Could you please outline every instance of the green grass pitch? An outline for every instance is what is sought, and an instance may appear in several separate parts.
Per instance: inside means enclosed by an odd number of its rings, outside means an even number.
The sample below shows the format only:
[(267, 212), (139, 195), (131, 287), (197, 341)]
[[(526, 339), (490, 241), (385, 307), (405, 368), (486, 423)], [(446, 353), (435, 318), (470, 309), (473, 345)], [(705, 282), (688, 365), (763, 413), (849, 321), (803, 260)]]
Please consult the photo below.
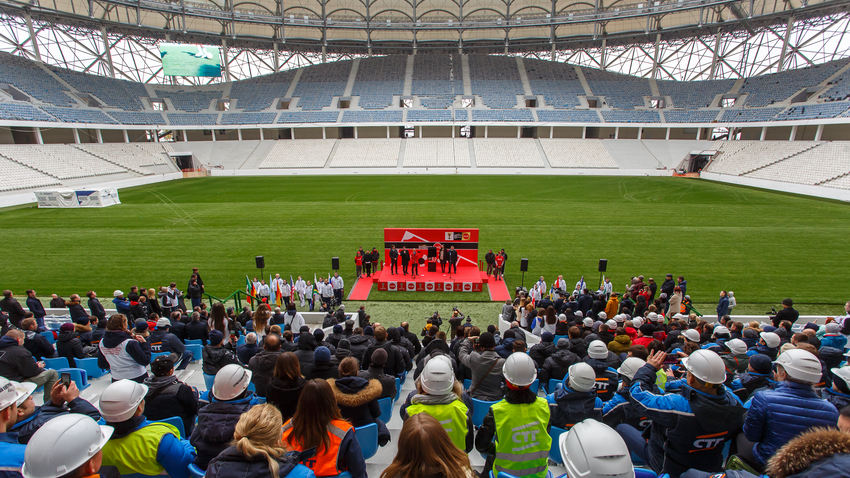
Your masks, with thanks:
[[(845, 243), (850, 223), (850, 207), (842, 203), (690, 179), (638, 177), (453, 176), (310, 176), (188, 179), (120, 191), (121, 205), (102, 209), (70, 210), (23, 207), (0, 211), (0, 241), (4, 244), (2, 284), (22, 297), (24, 289), (36, 288), (40, 296), (97, 290), (101, 297), (109, 297), (113, 289), (132, 285), (159, 286), (174, 280), (184, 288), (192, 266), (200, 267), (209, 292), (220, 297), (244, 286), (245, 275), (258, 275), (253, 256), (265, 255), (266, 273), (309, 277), (328, 274), (332, 255), (340, 257), (348, 291), (353, 283), (353, 255), (358, 246), (382, 248), (383, 227), (479, 227), (481, 252), (503, 247), (508, 251), (507, 280), (509, 287), (520, 285), (519, 259), (527, 256), (531, 265), (524, 282), (527, 287), (543, 274), (548, 283), (560, 272), (573, 284), (582, 274), (593, 287), (598, 283), (597, 259), (606, 258), (616, 291), (634, 274), (642, 273), (661, 281), (666, 272), (685, 275), (695, 302), (712, 308), (720, 289), (734, 290), (739, 303), (759, 314), (788, 295), (800, 303), (802, 312), (841, 311), (850, 281), (850, 248)], [(486, 300), (486, 294), (445, 297), (373, 292), (372, 300), (451, 302)]]

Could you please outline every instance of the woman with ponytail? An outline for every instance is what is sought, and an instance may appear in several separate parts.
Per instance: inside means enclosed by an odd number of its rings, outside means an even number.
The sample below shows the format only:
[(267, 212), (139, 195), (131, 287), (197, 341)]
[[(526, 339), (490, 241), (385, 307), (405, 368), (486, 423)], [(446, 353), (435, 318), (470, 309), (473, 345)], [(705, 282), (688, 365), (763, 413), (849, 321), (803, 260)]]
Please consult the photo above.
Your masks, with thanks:
[(241, 416), (235, 428), (233, 443), (210, 462), (206, 471), (206, 478), (229, 477), (252, 478), (275, 478), (286, 475), (295, 464), (289, 461), (287, 452), (282, 445), (282, 417), (277, 408), (268, 404), (262, 404), (251, 408)]

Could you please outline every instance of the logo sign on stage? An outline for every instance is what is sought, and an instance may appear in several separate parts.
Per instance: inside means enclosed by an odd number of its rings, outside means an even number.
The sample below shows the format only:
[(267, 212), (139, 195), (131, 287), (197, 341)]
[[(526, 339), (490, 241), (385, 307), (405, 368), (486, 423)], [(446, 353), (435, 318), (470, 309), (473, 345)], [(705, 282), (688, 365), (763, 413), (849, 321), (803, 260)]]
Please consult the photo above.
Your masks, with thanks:
[(460, 282), (428, 282), (406, 281), (388, 281), (386, 282), (378, 282), (378, 290), (383, 291), (395, 292), (400, 291), (417, 292), (479, 292), (483, 290), (482, 283)]

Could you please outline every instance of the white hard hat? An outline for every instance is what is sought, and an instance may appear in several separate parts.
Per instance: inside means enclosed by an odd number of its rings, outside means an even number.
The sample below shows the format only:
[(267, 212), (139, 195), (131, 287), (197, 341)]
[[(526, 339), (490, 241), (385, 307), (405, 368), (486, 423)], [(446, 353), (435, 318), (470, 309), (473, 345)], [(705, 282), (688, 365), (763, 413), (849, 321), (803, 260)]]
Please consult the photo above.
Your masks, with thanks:
[(252, 372), (237, 364), (228, 364), (220, 369), (216, 374), (211, 392), (215, 399), (224, 401), (231, 400), (241, 395), (248, 387), (251, 380)]
[(846, 366), (839, 368), (831, 368), (830, 370), (835, 378), (844, 382), (847, 387), (850, 388), (850, 366)]
[(38, 428), (29, 441), (25, 450), (25, 460), (21, 472), (24, 478), (52, 478), (69, 474), (81, 466), (101, 450), (113, 433), (113, 426), (99, 426), (94, 419), (86, 415), (72, 413), (57, 416)]
[(681, 360), (682, 365), (692, 374), (697, 378), (705, 382), (713, 384), (722, 384), (726, 378), (725, 366), (721, 357), (714, 351), (702, 349), (694, 352), (688, 357)]
[(612, 319), (610, 319), (605, 322), (605, 323), (608, 328), (612, 330), (617, 328), (617, 322)]
[(713, 330), (712, 336), (715, 337), (720, 334), (722, 334), (729, 335), (730, 333), (729, 329), (726, 327), (721, 325), (717, 325)]
[(653, 312), (649, 312), (647, 315), (647, 318), (651, 321), (655, 321), (657, 320), (659, 316), (657, 313)]
[(685, 314), (677, 313), (673, 315), (673, 319), (683, 319), (688, 317), (684, 315)]
[(604, 359), (608, 357), (608, 349), (606, 345), (603, 341), (599, 340), (593, 340), (589, 345), (587, 350), (589, 358), (598, 359)]
[(588, 327), (592, 327), (593, 323), (594, 323), (593, 319), (589, 318), (585, 318), (582, 320), (583, 326)]
[(617, 322), (625, 322), (626, 318), (625, 314), (618, 314), (614, 316), (614, 320)]
[(125, 421), (133, 417), (138, 407), (144, 399), (148, 390), (147, 386), (128, 379), (123, 379), (109, 385), (101, 395), (99, 403), (101, 414), (106, 421), (112, 423), (117, 423)]
[(14, 404), (19, 405), (31, 395), (37, 387), (33, 382), (24, 382), (20, 383), (15, 381), (8, 380), (7, 378), (0, 376), (0, 411), (4, 410)]
[(503, 374), (507, 382), (519, 387), (523, 387), (530, 386), (537, 377), (537, 370), (536, 365), (529, 355), (523, 352), (513, 352), (505, 361), (503, 367)]
[(608, 318), (606, 313), (604, 311), (600, 311), (597, 315), (599, 319), (604, 321), (605, 320)]
[(580, 310), (578, 310), (573, 314), (577, 317), (583, 317), (584, 315), (582, 311)]
[(632, 319), (632, 323), (634, 328), (640, 328), (643, 324), (644, 323), (642, 318), (638, 317)]
[(595, 372), (589, 364), (583, 362), (579, 362), (570, 366), (568, 369), (568, 384), (571, 389), (581, 392), (587, 392), (594, 389), (596, 377)]
[(169, 319), (164, 317), (162, 317), (157, 320), (156, 325), (157, 328), (161, 328), (170, 327), (171, 323)]
[(747, 353), (748, 348), (746, 344), (743, 340), (737, 338), (726, 341), (724, 345), (734, 354), (739, 355)]
[(780, 346), (781, 339), (777, 333), (771, 332), (761, 332), (759, 335), (765, 342), (768, 348), (776, 348)]
[(634, 478), (635, 474), (631, 459), (630, 453), (622, 437), (611, 427), (592, 419), (586, 419), (571, 428), (569, 432), (561, 434), (559, 441), (559, 446), (568, 477), (595, 478)]
[(699, 343), (700, 341), (700, 335), (698, 331), (694, 329), (688, 329), (684, 331), (683, 330), (682, 335), (683, 337), (688, 340), (695, 343)]
[(453, 389), (455, 378), (451, 363), (445, 355), (439, 355), (432, 358), (426, 363), (420, 378), (420, 382), (423, 389), (427, 394), (434, 395), (446, 395)]
[(646, 361), (640, 358), (636, 357), (629, 357), (625, 359), (617, 370), (618, 373), (630, 379), (633, 379), (635, 374), (639, 368), (646, 364)]
[(124, 295), (123, 291), (119, 290), (115, 290), (113, 293), (113, 296), (117, 298), (118, 297), (120, 297)]
[(802, 349), (792, 349), (781, 353), (775, 362), (777, 365), (781, 365), (789, 377), (798, 381), (809, 384), (815, 384), (819, 382), (822, 376), (822, 368), (821, 363), (817, 357), (812, 353)]

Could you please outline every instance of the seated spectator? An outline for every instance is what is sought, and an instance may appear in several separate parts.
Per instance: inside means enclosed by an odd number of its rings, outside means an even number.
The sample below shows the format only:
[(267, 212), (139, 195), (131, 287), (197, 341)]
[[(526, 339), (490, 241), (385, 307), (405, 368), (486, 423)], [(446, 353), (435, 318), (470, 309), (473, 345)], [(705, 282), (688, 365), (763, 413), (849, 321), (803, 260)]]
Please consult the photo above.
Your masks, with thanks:
[(396, 392), (395, 382), (395, 378), (384, 373), (383, 369), (388, 355), (384, 349), (379, 349), (373, 353), (369, 369), (360, 371), (358, 374), (359, 377), (369, 380), (374, 379), (379, 381), (382, 386), (382, 392), (379, 398), (394, 397)]
[[(618, 373), (621, 378), (620, 386), (613, 398), (603, 404), (603, 422), (612, 427), (624, 423), (644, 432), (652, 424), (643, 411), (642, 407), (630, 399), (630, 387), (635, 374), (646, 362), (642, 359), (637, 357), (628, 357), (618, 369)], [(660, 391), (657, 386), (652, 389), (652, 393), (660, 395)]]
[(127, 379), (142, 383), (147, 377), (147, 367), (151, 360), (151, 353), (150, 346), (144, 337), (136, 333), (132, 334), (127, 330), (127, 317), (121, 314), (114, 314), (108, 319), (106, 330), (99, 345), (98, 354), (98, 365), (103, 369), (110, 369), (113, 381)]
[(82, 342), (74, 330), (74, 324), (70, 323), (65, 323), (61, 325), (56, 343), (57, 355), (60, 357), (66, 357), (71, 367), (76, 367), (75, 359), (97, 357), (97, 348), (93, 346), (83, 346)]
[(9, 320), (13, 326), (20, 328), (22, 320), (27, 317), (27, 313), (22, 306), (14, 296), (11, 290), (3, 290), (3, 299), (0, 299), (0, 310), (8, 314)]
[(841, 326), (836, 322), (830, 322), (824, 326), (825, 333), (820, 340), (820, 348), (827, 347), (832, 347), (840, 350), (844, 350), (847, 343), (847, 339), (841, 332)]
[(328, 379), (327, 381), (332, 390), (342, 417), (348, 421), (355, 427), (359, 427), (374, 423), (378, 425), (379, 433), (379, 443), (382, 447), (389, 441), (390, 435), (384, 423), (379, 420), (381, 411), (377, 399), (381, 396), (382, 386), (377, 380), (369, 380), (358, 377), (359, 365), (355, 358), (348, 358), (339, 364), (339, 379)]
[(560, 439), (559, 447), (568, 475), (572, 477), (633, 477), (635, 474), (629, 451), (625, 443), (616, 431), (609, 426), (592, 419), (588, 419), (576, 424), (565, 436)]
[(766, 471), (769, 477), (786, 478), (808, 477), (813, 478), (845, 476), (850, 468), (850, 434), (830, 428), (822, 428), (818, 427), (805, 431), (778, 450), (769, 461)]
[[(338, 363), (340, 362), (345, 358), (352, 356), (351, 346), (349, 341), (347, 337), (343, 338), (337, 343), (336, 348), (334, 355)], [(374, 363), (374, 356), (372, 360)], [(381, 366), (383, 367), (383, 363)]]
[(257, 341), (257, 334), (252, 332), (246, 335), (244, 344), (237, 347), (236, 352), (237, 356), (242, 363), (246, 364), (250, 363), (251, 358), (255, 356), (260, 350)]
[(90, 324), (90, 319), (89, 315), (85, 310), (81, 303), (81, 297), (77, 294), (71, 294), (67, 306), (69, 310), (71, 319), (76, 326), (76, 331), (82, 333), (91, 331)]
[(409, 395), (400, 409), (401, 418), (406, 422), (413, 416), (420, 414), (426, 414), (434, 417), (445, 431), (456, 448), (467, 453), (472, 450), (474, 429), (471, 421), (470, 410), (461, 398), (463, 394), (462, 386), (456, 379), (451, 363), (444, 354), (432, 358), (425, 364), (423, 372), (415, 382), (416, 390)]
[(753, 393), (759, 390), (769, 388), (774, 388), (776, 384), (773, 379), (772, 362), (768, 356), (761, 354), (757, 354), (750, 357), (749, 358), (747, 371), (741, 374), (730, 383), (729, 387), (742, 401), (746, 401), (751, 397)]
[(120, 474), (140, 473), (146, 475), (157, 475), (167, 473), (170, 477), (183, 478), (188, 476), (188, 466), (195, 458), (195, 451), (189, 442), (180, 438), (178, 429), (172, 425), (164, 423), (147, 421), (144, 415), (145, 403), (144, 399), (148, 390), (147, 386), (127, 379), (123, 379), (113, 383), (106, 388), (100, 397), (99, 406), (102, 415), (108, 424), (115, 429), (109, 441), (103, 448), (103, 466), (115, 466)]
[(173, 353), (166, 356), (158, 356), (151, 365), (152, 376), (145, 381), (148, 391), (145, 398), (146, 408), (144, 413), (147, 419), (154, 421), (172, 417), (180, 417), (183, 421), (186, 437), (191, 436), (199, 406), (198, 392), (192, 387), (178, 380), (174, 373), (174, 367), (178, 359), (177, 355)]
[(366, 465), (352, 424), (342, 418), (330, 385), (325, 380), (311, 380), (306, 382), (300, 396), (295, 414), (290, 420), (286, 421), (283, 427), (283, 444), (288, 450), (303, 451), (316, 448), (316, 455), (302, 463), (313, 471), (318, 477), (335, 476), (347, 470), (354, 478), (367, 478)]
[(123, 291), (119, 290), (115, 290), (113, 293), (113, 297), (114, 297), (112, 301), (115, 306), (117, 313), (126, 316), (131, 316), (132, 312), (131, 308), (130, 301), (125, 298)]
[(255, 396), (247, 389), (250, 383), (251, 372), (236, 364), (230, 364), (223, 367), (216, 375), (213, 386), (208, 395), (208, 403), (202, 406), (198, 412), (197, 425), (192, 432), (190, 442), (197, 450), (196, 464), (204, 470), (210, 461), (225, 449), (232, 440), (236, 424), (242, 414), (246, 412), (256, 403)]
[[(532, 359), (525, 353), (514, 353), (505, 360), (503, 370), (507, 389), (505, 399), (493, 405), (486, 416), (475, 438), (475, 446), (478, 451), (488, 456), (484, 466), (485, 471), (513, 473), (515, 469), (527, 475), (546, 476), (548, 465), (548, 456), (551, 446), (551, 438), (548, 432), (548, 424), (550, 420), (550, 409), (545, 398), (539, 397), (529, 388), (537, 376), (535, 365)], [(510, 459), (518, 449), (522, 450), (521, 454), (522, 458)], [(515, 433), (520, 427), (524, 433)]]
[(98, 410), (89, 402), (79, 397), (80, 393), (75, 384), (72, 380), (67, 388), (60, 382), (56, 382), (51, 389), (51, 400), (41, 406), (36, 406), (31, 395), (18, 402), (17, 416), (16, 423), (11, 427), (10, 431), (18, 434), (18, 442), (25, 444), (30, 441), (34, 433), (46, 423), (55, 417), (71, 413), (87, 415), (95, 420), (99, 420), (101, 416)]
[(376, 324), (373, 330), (375, 341), (366, 350), (363, 356), (363, 360), (360, 367), (365, 370), (369, 368), (372, 353), (380, 347), (386, 350), (388, 357), (384, 370), (387, 375), (400, 376), (404, 373), (406, 366), (403, 357), (398, 348), (393, 346), (391, 341), (388, 340), (388, 332), (384, 327)]
[(592, 367), (596, 376), (596, 381), (595, 385), (598, 396), (603, 402), (612, 399), (618, 385), (618, 374), (612, 367), (619, 366), (620, 361), (613, 353), (609, 351), (606, 344), (600, 340), (593, 340), (588, 347), (588, 357), (583, 361)]
[(0, 376), (16, 382), (27, 382), (44, 387), (43, 398), (45, 402), (49, 402), (51, 390), (58, 377), (57, 371), (52, 369), (46, 369), (43, 362), (37, 362), (30, 352), (23, 347), (25, 336), (23, 332), (13, 328), (0, 339)]
[[(569, 367), (574, 364), (580, 361), (579, 357), (570, 350), (570, 340), (566, 338), (559, 338), (556, 351), (548, 358), (544, 362), (539, 375), (540, 382), (544, 387), (548, 387), (550, 379), (562, 380), (565, 376)], [(550, 393), (555, 390), (549, 390)]]
[(778, 384), (775, 390), (763, 390), (755, 393), (743, 427), (745, 440), (739, 438), (738, 448), (740, 456), (760, 469), (764, 467), (768, 460), (781, 447), (801, 433), (814, 426), (834, 427), (838, 419), (838, 412), (834, 405), (826, 400), (818, 398), (812, 386), (820, 381), (822, 373), (820, 361), (812, 353), (799, 349), (793, 349), (782, 353), (776, 362), (775, 378)]
[(846, 366), (839, 368), (833, 368), (830, 370), (832, 377), (832, 388), (825, 388), (821, 390), (821, 397), (827, 400), (835, 406), (839, 411), (850, 405), (850, 366)]
[(598, 420), (602, 419), (603, 402), (597, 395), (595, 388), (596, 377), (593, 368), (586, 363), (580, 362), (569, 367), (566, 382), (563, 387), (548, 396), (550, 411), (550, 417), (549, 426), (555, 426), (568, 430), (577, 423), (587, 418)]
[(298, 335), (297, 349), (294, 353), (299, 360), (302, 374), (306, 377), (311, 373), (314, 361), (314, 351), (317, 346), (313, 335), (309, 333), (305, 332)]
[(432, 477), (457, 478), (473, 478), (477, 476), (470, 463), (468, 455), (456, 446), (439, 422), (428, 413), (418, 413), (405, 421), (399, 436), (399, 442), (397, 452), (391, 464), (381, 473), (380, 478)]
[(35, 391), (36, 387), (33, 383), (19, 383), (0, 376), (0, 470), (5, 470), (2, 475), (10, 477), (21, 476), (17, 471), (24, 464), (25, 445), (18, 443), (18, 434), (10, 430), (17, 422), (18, 410), (18, 405), (24, 402)]
[(20, 323), (25, 337), (23, 346), (31, 353), (36, 360), (40, 360), (44, 358), (50, 358), (54, 357), (56, 353), (51, 343), (42, 335), (37, 331), (38, 327), (36, 320), (32, 317), (27, 317)]
[(285, 352), (278, 355), (274, 367), (274, 373), (267, 389), (267, 401), (279, 409), (284, 419), (287, 420), (293, 416), (296, 409), (300, 394), (306, 382), (300, 371), (300, 364), (294, 353), (290, 352)]
[[(682, 386), (677, 393), (659, 394), (653, 392), (656, 388), (656, 371), (661, 370), (667, 354), (659, 350), (649, 356), (646, 364), (637, 370), (631, 383), (630, 396), (643, 410), (652, 423), (648, 444), (643, 437), (641, 430), (624, 423), (617, 426), (617, 430), (623, 438), (631, 452), (645, 461), (657, 473), (668, 473), (672, 476), (678, 476), (691, 468), (707, 472), (722, 471), (724, 444), (740, 430), (745, 410), (738, 399), (723, 386), (725, 379), (725, 366), (718, 354), (708, 350), (698, 350), (681, 362), (687, 372), (686, 387)], [(699, 438), (705, 435), (717, 438), (712, 441), (698, 442)]]
[(610, 351), (618, 355), (627, 353), (632, 344), (631, 339), (623, 327), (614, 328), (615, 332), (614, 339), (608, 342), (607, 346)]
[(201, 340), (203, 345), (207, 345), (208, 340), (209, 328), (206, 320), (202, 320), (200, 312), (194, 311), (191, 315), (191, 319), (185, 328), (186, 338), (189, 340)]
[(747, 356), (747, 345), (740, 339), (733, 339), (726, 341), (723, 345), (722, 350), (718, 352), (725, 364), (727, 373), (727, 380), (731, 380), (734, 375), (742, 373), (747, 370), (749, 361), (749, 356)]
[(206, 470), (205, 477), (210, 478), (285, 476), (297, 465), (297, 457), (289, 456), (281, 441), (283, 421), (280, 412), (271, 404), (262, 404), (252, 408), (240, 416), (235, 428), (232, 444), (211, 460)]
[(177, 370), (184, 370), (194, 358), (192, 352), (185, 349), (183, 342), (174, 334), (170, 332), (171, 327), (171, 323), (168, 318), (162, 317), (157, 320), (155, 329), (148, 338), (152, 353), (160, 353), (167, 352), (175, 354), (178, 357)]
[[(462, 342), (458, 359), (461, 364), (471, 371), (471, 385), (467, 393), (473, 398), (488, 401), (501, 400), (504, 396), (502, 370), (505, 359), (501, 358), (494, 350), (495, 344), (492, 334), (485, 332), (476, 338), (466, 339)], [(473, 351), (473, 341), (475, 349)]]
[(234, 352), (230, 343), (225, 346), (221, 345), (225, 336), (218, 330), (214, 330), (209, 333), (209, 345), (205, 346), (202, 351), (202, 355), (203, 359), (202, 366), (203, 373), (209, 375), (216, 375), (218, 371), (227, 365), (232, 364), (242, 365)]
[(263, 341), (263, 350), (254, 355), (249, 362), (249, 367), (252, 371), (252, 382), (255, 386), (257, 395), (263, 397), (267, 395), (267, 388), (278, 357), (281, 353), (281, 340), (279, 335), (275, 334), (268, 334)]
[(323, 379), (338, 378), (338, 363), (335, 358), (332, 356), (328, 347), (320, 346), (314, 350), (314, 363), (309, 377), (305, 377), (308, 379), (318, 378)]
[(98, 424), (95, 419), (79, 414), (66, 414), (49, 421), (35, 433), (26, 449), (24, 463), (20, 473), (27, 478), (54, 476), (65, 478), (79, 478), (99, 476), (103, 456), (102, 449), (111, 437), (114, 431), (113, 427)]
[(538, 368), (542, 368), (545, 360), (555, 352), (556, 348), (555, 344), (553, 343), (554, 335), (549, 332), (543, 332), (541, 336), (541, 341), (533, 346), (531, 348), (528, 353), (535, 362)]
[(778, 350), (781, 344), (781, 338), (774, 332), (760, 332), (758, 343), (748, 351), (748, 355), (752, 355), (759, 353), (766, 355), (772, 360), (776, 360), (778, 354)]

